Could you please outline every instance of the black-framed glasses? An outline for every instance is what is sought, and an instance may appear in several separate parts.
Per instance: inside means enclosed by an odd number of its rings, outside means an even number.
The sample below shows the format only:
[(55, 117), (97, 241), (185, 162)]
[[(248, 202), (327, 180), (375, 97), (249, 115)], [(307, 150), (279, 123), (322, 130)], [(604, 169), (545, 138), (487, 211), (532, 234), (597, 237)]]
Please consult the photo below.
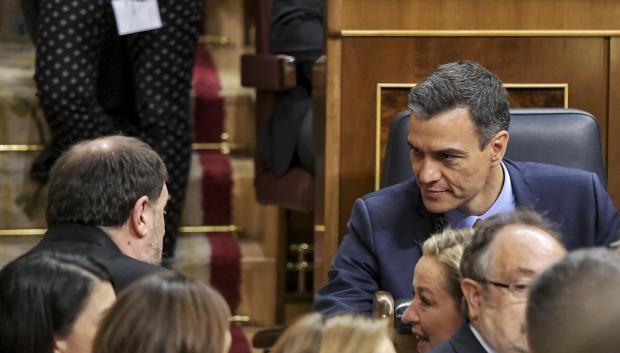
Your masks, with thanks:
[(531, 286), (531, 283), (520, 282), (514, 283), (505, 283), (489, 280), (484, 278), (477, 281), (481, 283), (492, 285), (497, 287), (506, 289), (512, 294), (516, 296), (523, 296), (527, 294)]

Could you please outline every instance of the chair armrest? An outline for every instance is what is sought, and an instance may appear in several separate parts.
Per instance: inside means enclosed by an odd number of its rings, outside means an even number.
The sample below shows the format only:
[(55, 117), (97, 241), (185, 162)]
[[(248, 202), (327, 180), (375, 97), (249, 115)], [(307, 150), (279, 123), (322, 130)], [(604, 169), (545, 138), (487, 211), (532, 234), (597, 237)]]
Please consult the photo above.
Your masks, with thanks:
[(259, 90), (278, 91), (293, 88), (297, 86), (296, 75), (296, 63), (293, 57), (285, 55), (274, 55), (246, 54), (241, 57), (241, 82), (244, 87), (252, 87)]
[(373, 301), (373, 316), (377, 318), (388, 319), (390, 322), (390, 327), (393, 327), (398, 334), (411, 334), (411, 326), (402, 322), (402, 317), (405, 311), (411, 302), (411, 299), (397, 300), (396, 302), (390, 292), (386, 291), (376, 291)]
[(394, 321), (394, 301), (393, 297), (390, 292), (386, 291), (376, 291), (373, 301), (373, 315), (375, 318), (388, 319), (390, 322), (390, 326), (392, 326)]
[(252, 346), (257, 349), (268, 349), (272, 348), (275, 343), (284, 330), (284, 327), (274, 327), (276, 328), (267, 329), (259, 331), (255, 334), (252, 340)]

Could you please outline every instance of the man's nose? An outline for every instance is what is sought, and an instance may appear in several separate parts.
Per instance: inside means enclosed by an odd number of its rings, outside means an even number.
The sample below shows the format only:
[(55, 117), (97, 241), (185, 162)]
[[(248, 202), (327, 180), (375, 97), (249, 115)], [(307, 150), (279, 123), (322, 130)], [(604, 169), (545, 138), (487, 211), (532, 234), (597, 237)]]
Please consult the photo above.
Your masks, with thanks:
[(416, 312), (414, 306), (414, 301), (412, 301), (407, 308), (403, 314), (401, 321), (406, 324), (415, 324), (419, 323), (419, 317)]
[(416, 176), (420, 182), (425, 184), (434, 182), (440, 179), (441, 175), (439, 167), (435, 162), (427, 158), (419, 162), (419, 168), (418, 172)]

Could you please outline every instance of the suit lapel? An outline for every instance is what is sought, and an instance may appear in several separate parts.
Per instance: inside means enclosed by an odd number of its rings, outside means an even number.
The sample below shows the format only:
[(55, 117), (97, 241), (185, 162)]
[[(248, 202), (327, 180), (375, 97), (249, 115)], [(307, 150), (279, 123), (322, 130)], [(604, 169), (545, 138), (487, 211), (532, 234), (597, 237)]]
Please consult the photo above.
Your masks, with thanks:
[(468, 322), (465, 322), (459, 329), (456, 334), (452, 336), (450, 340), (450, 344), (456, 353), (486, 353), (484, 349), (480, 343), (476, 338), (470, 328)]
[(517, 163), (507, 159), (502, 160), (505, 164), (511, 179), (512, 186), (515, 199), (515, 203), (518, 208), (526, 208), (535, 209), (539, 199), (525, 179), (522, 172)]

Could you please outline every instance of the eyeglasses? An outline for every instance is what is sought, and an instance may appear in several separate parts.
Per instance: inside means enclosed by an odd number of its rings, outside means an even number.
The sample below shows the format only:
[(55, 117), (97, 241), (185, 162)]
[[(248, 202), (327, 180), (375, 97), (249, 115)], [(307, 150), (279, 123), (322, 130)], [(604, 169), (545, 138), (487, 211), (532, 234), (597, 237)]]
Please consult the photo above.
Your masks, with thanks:
[(507, 289), (509, 293), (510, 293), (516, 297), (524, 297), (528, 293), (532, 283), (505, 283), (488, 280), (484, 278), (478, 281), (478, 282), (495, 286), (501, 288)]

